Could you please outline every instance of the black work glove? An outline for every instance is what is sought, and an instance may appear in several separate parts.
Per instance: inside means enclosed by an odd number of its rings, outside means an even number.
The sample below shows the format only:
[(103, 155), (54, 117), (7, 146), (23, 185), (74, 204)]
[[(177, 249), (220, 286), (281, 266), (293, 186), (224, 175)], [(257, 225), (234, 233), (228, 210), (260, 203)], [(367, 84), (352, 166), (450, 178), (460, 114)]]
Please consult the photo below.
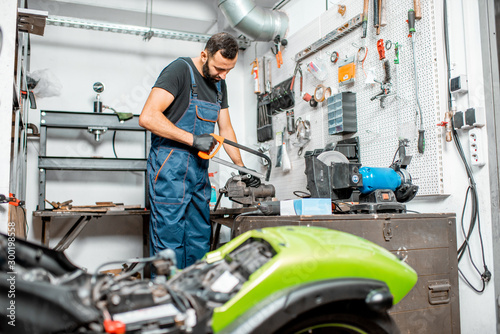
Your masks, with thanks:
[(211, 152), (217, 142), (215, 138), (209, 134), (203, 134), (199, 135), (193, 135), (193, 144), (192, 146), (200, 151), (205, 152)]
[(261, 185), (261, 181), (260, 178), (250, 174), (248, 174), (242, 171), (239, 171), (239, 174), (243, 176), (242, 179), (242, 180), (247, 186), (252, 187), (258, 187)]

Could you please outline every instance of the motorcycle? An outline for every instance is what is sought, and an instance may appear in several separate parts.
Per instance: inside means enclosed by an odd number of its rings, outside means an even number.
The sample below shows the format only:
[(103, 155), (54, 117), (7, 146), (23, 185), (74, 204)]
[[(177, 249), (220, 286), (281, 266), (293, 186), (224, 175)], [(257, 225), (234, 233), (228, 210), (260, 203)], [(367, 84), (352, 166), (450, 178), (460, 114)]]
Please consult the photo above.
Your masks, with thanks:
[[(399, 258), (381, 247), (354, 235), (324, 228), (282, 226), (249, 231), (237, 237), (181, 272), (175, 268), (175, 256), (171, 250), (162, 251), (155, 257), (134, 260), (127, 270), (115, 276), (99, 273), (91, 274), (72, 264), (63, 253), (6, 235), (0, 235), (0, 331), (4, 333), (29, 334), (64, 333), (139, 333), (143, 334), (186, 333), (397, 333), (398, 329), (387, 311), (412, 289), (418, 279), (415, 271)], [(156, 270), (155, 279), (137, 279), (133, 276), (148, 264)]]

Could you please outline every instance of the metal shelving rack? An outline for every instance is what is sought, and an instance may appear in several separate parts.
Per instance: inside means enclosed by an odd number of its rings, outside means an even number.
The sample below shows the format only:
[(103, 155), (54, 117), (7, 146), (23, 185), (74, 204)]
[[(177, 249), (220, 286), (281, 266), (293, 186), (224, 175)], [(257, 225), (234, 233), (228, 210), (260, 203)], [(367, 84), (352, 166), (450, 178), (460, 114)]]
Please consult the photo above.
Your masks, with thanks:
[[(38, 159), (39, 175), (39, 197), (37, 211), (45, 210), (46, 178), (46, 170), (68, 170), (91, 171), (141, 171), (146, 173), (146, 165), (147, 155), (149, 151), (149, 139), (148, 132), (139, 125), (137, 116), (125, 122), (121, 123), (117, 115), (112, 113), (99, 113), (56, 111), (52, 111), (42, 110), (40, 124), (40, 154)], [(107, 158), (65, 157), (47, 156), (47, 132), (49, 128), (52, 129), (78, 129), (87, 130), (90, 128), (106, 128), (107, 131), (140, 131), (144, 132), (145, 138), (145, 158)], [(145, 200), (146, 206), (148, 206), (147, 189), (147, 182), (145, 182)]]

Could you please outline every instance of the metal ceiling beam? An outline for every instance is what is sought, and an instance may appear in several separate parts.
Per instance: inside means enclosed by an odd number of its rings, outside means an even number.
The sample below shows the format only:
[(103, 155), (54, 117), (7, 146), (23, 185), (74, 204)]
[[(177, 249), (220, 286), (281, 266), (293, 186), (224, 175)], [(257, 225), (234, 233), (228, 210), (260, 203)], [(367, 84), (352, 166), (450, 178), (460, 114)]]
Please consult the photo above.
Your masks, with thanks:
[[(206, 43), (211, 36), (212, 35), (170, 30), (158, 29), (146, 27), (110, 23), (106, 22), (59, 16), (49, 16), (46, 21), (47, 25), (59, 26), (107, 32), (121, 33), (146, 37), (152, 34), (154, 37), (195, 42)], [(250, 41), (247, 39), (238, 39), (238, 41), (240, 48), (245, 49), (250, 46)]]

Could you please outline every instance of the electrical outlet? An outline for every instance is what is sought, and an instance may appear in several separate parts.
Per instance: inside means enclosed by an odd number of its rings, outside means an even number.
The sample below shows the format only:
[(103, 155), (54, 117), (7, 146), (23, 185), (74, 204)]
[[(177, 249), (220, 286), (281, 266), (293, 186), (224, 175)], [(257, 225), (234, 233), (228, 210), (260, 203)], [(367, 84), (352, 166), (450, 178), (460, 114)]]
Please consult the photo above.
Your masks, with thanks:
[(481, 128), (474, 128), (469, 130), (469, 147), (471, 163), (474, 166), (484, 166), (485, 164), (484, 147), (482, 139), (482, 133)]

